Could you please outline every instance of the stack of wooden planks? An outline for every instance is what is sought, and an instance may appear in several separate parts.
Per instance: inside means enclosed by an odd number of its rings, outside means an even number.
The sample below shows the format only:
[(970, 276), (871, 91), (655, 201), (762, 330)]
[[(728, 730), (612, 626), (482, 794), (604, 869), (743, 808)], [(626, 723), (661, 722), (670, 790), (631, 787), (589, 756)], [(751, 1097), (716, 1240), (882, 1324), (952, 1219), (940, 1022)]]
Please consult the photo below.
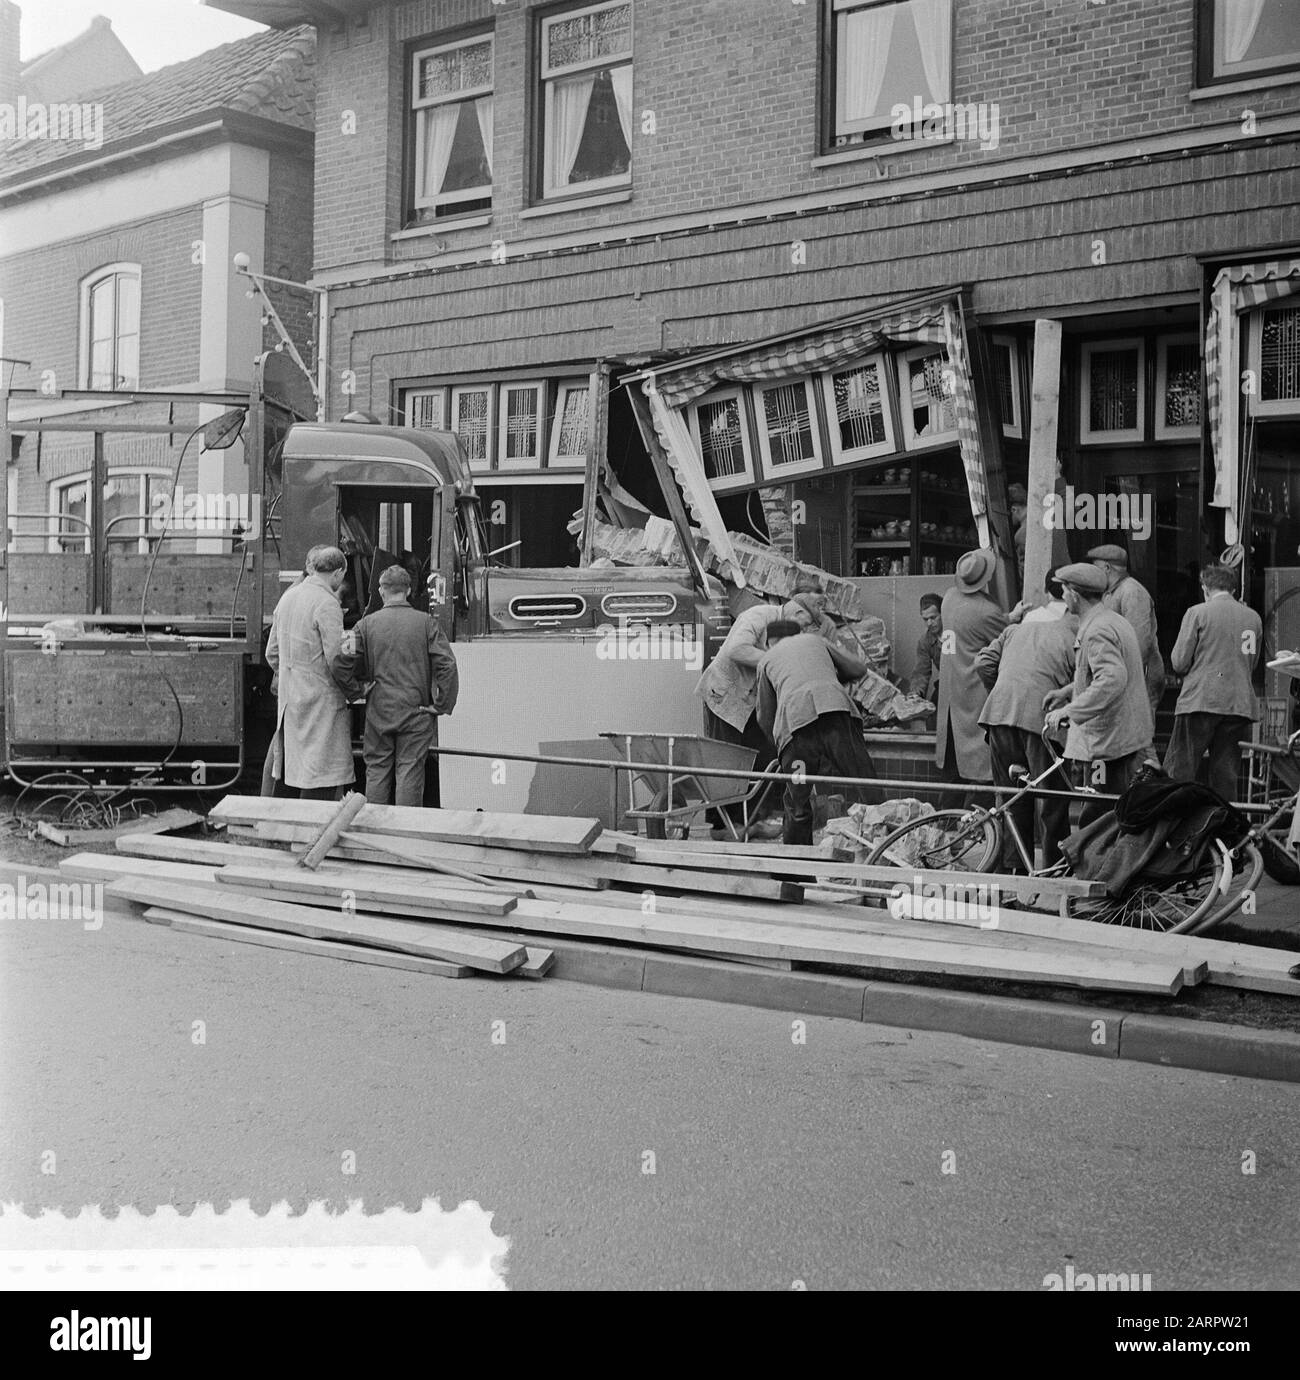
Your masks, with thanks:
[[(757, 967), (834, 966), (839, 970), (948, 975), (1169, 995), (1202, 980), (1300, 995), (1300, 954), (1206, 940), (1118, 930), (1057, 914), (1065, 896), (1099, 894), (1098, 882), (971, 876), (971, 885), (999, 884), (998, 907), (929, 905), (926, 883), (962, 881), (953, 874), (914, 876), (896, 869), (857, 865), (809, 848), (699, 841), (653, 841), (602, 829), (593, 819), (365, 806), (340, 831), (335, 803), (229, 796), (208, 817), (225, 831), (220, 841), (134, 835), (118, 838), (116, 854), (79, 854), (61, 865), (70, 876), (107, 882), (109, 894), (143, 907), (147, 919), (196, 933), (451, 976), (474, 974), (540, 977), (554, 964), (553, 945), (572, 950), (594, 941), (690, 953)], [(302, 867), (302, 856), (333, 822), (328, 853), (318, 870)]]

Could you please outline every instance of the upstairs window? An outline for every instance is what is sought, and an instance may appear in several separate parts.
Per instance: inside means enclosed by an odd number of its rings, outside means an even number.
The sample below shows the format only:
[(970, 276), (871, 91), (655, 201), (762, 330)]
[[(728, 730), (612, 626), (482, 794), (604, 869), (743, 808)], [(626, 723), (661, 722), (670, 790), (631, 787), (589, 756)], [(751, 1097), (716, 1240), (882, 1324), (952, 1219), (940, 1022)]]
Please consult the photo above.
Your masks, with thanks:
[(549, 197), (578, 191), (596, 191), (629, 184), (631, 175), (632, 108), (632, 3), (612, 3), (556, 13), (542, 19), (540, 41), (542, 181), (543, 196)]
[(442, 217), (490, 208), (492, 181), (494, 58), (493, 36), (481, 34), (452, 43), (418, 50), (413, 54), (412, 99), (414, 122), (414, 209)]
[(1241, 80), (1300, 67), (1300, 5), (1294, 0), (1200, 0), (1199, 22), (1200, 44), (1199, 78), (1203, 84)]
[(130, 389), (139, 387), (140, 265), (117, 264), (101, 270), (84, 280), (81, 287), (82, 386), (91, 389)]
[[(896, 122), (895, 106), (902, 106), (911, 112), (932, 103), (945, 104), (951, 100), (952, 0), (830, 0), (832, 67), (822, 75), (828, 94), (828, 146), (831, 150), (888, 138)], [(910, 114), (903, 137), (914, 137)]]

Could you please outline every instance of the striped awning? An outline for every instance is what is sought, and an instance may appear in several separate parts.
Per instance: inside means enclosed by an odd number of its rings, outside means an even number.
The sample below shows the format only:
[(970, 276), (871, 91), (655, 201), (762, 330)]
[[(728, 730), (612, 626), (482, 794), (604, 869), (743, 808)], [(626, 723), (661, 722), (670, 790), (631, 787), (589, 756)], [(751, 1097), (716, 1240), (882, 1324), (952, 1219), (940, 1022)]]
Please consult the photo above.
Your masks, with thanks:
[[(656, 392), (659, 403), (680, 414), (686, 407), (719, 385), (759, 383), (781, 378), (806, 376), (845, 365), (890, 344), (936, 344), (946, 351), (961, 455), (972, 508), (983, 546), (991, 545), (987, 520), (988, 494), (970, 366), (958, 301), (955, 295), (900, 306), (800, 334), (713, 353), (699, 360), (661, 367), (641, 383), (648, 399)], [(707, 490), (703, 464), (686, 425), (675, 428), (666, 452), (687, 494), (697, 496), (691, 510), (700, 521), (701, 489)]]
[(1271, 301), (1300, 292), (1300, 258), (1224, 268), (1218, 273), (1212, 289), (1205, 338), (1206, 400), (1215, 476), (1211, 505), (1227, 509), (1225, 537), (1230, 544), (1240, 540), (1240, 517), (1246, 506), (1245, 480), (1240, 463), (1240, 443), (1239, 316)]

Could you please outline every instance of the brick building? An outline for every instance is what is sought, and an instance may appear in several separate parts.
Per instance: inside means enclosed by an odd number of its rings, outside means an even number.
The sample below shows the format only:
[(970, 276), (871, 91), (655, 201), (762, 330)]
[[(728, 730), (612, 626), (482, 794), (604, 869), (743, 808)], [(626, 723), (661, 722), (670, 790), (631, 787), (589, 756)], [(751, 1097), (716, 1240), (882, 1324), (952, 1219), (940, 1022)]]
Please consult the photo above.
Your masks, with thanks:
[[(563, 563), (589, 439), (615, 491), (658, 507), (628, 393), (662, 395), (685, 488), (703, 475), (731, 529), (792, 538), (800, 557), (867, 580), (905, 658), (917, 590), (941, 585), (957, 554), (976, 540), (995, 547), (1015, 582), (1007, 486), (1027, 475), (1034, 322), (1062, 323), (1058, 446), (1065, 482), (1096, 501), (1072, 543), (1120, 539), (1156, 599), (1166, 651), (1195, 589), (1195, 565), (1241, 534), (1259, 599), (1266, 567), (1294, 566), (1300, 518), (1292, 461), (1300, 435), (1300, 311), (1295, 307), (1300, 217), (1300, 12), (1281, 0), (614, 0), (408, 0), (404, 3), (222, 0), (222, 8), (272, 24), (316, 23), (319, 35), (315, 282), (328, 289), (330, 417), (354, 408), (461, 432), (500, 521), (493, 545), (521, 540), (517, 560)], [(1252, 371), (1261, 393), (1223, 391), (1238, 369)], [(588, 403), (605, 365), (614, 383), (607, 402)], [(1144, 512), (1142, 531), (1106, 519)], [(1221, 376), (1206, 380), (1207, 346)]]
[[(249, 387), (256, 355), (275, 340), (231, 259), (245, 251), (253, 269), (300, 282), (311, 272), (314, 34), (311, 27), (260, 33), (181, 63), (94, 90), (65, 91), (63, 110), (76, 114), (79, 129), (48, 100), (24, 99), (0, 160), (0, 352), (28, 364), (4, 366), (15, 393), (10, 409), (14, 434), (7, 495), (11, 547), (27, 552), (88, 549), (87, 504), (101, 502), (110, 527), (110, 550), (148, 551), (146, 518), (171, 487), (184, 437), (156, 432), (105, 438), (107, 479), (102, 495), (92, 495), (92, 420), (110, 415), (87, 390), (240, 391)], [(241, 447), (186, 456), (179, 478), (184, 493), (234, 495), (248, 491)], [(298, 345), (308, 354), (315, 324), (309, 295), (284, 293), (276, 303)], [(192, 424), (206, 413), (179, 405), (163, 410), (115, 404), (112, 416), (155, 424)], [(7, 51), (17, 54), (17, 8), (3, 5)], [(176, 550), (221, 543), (215, 535), (171, 542)], [(62, 421), (82, 430), (34, 430)], [(2, 109), (16, 109), (7, 87)]]

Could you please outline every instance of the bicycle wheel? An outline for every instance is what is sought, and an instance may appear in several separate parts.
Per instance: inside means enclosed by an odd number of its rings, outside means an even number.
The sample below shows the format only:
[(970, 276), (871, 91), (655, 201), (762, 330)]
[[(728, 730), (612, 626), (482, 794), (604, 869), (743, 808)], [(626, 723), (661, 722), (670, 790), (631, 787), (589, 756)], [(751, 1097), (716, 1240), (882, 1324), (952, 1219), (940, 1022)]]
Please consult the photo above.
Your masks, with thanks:
[(918, 817), (890, 833), (878, 844), (868, 858), (868, 864), (942, 870), (983, 872), (989, 870), (999, 847), (999, 831), (993, 819), (984, 811), (945, 810)]
[(1216, 847), (1208, 861), (1193, 875), (1181, 878), (1138, 879), (1122, 897), (1097, 900), (1073, 897), (1067, 898), (1067, 913), (1072, 917), (1155, 932), (1188, 934), (1225, 904), (1223, 891), (1227, 866), (1224, 851)]
[(1254, 842), (1247, 840), (1232, 853), (1233, 878), (1225, 901), (1192, 926), (1190, 933), (1203, 934), (1235, 915), (1245, 903), (1248, 896), (1254, 894), (1264, 871), (1265, 859), (1263, 852)]

